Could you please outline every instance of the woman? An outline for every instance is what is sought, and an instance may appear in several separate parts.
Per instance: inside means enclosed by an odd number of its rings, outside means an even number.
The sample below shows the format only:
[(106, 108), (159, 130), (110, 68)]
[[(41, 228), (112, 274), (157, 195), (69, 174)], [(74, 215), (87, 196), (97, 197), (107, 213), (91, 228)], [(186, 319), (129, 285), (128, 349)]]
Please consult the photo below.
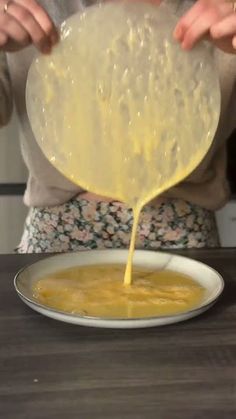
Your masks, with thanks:
[[(1, 126), (5, 125), (11, 116), (13, 96), (19, 116), (22, 131), (21, 146), (24, 159), (29, 171), (29, 176), (24, 201), (30, 208), (21, 242), (17, 252), (57, 252), (83, 249), (113, 247), (128, 247), (132, 218), (131, 212), (118, 202), (113, 202), (86, 192), (71, 183), (58, 173), (43, 156), (34, 139), (27, 116), (24, 99), (27, 72), (34, 55), (34, 46), (48, 55), (58, 39), (56, 26), (71, 14), (79, 10), (82, 2), (74, 0), (50, 0), (52, 1), (20, 0), (10, 1), (0, 0), (0, 49), (7, 54), (7, 66), (2, 56), (0, 86), (2, 99), (0, 108)], [(214, 215), (214, 210), (224, 205), (228, 198), (229, 190), (225, 175), (226, 157), (225, 142), (236, 125), (236, 87), (235, 83), (236, 65), (235, 57), (236, 45), (236, 16), (233, 5), (223, 0), (199, 0), (193, 5), (187, 1), (175, 0), (168, 2), (169, 6), (180, 19), (173, 35), (185, 49), (190, 49), (203, 37), (207, 35), (212, 42), (216, 44), (215, 56), (220, 77), (222, 96), (222, 106), (220, 122), (212, 148), (200, 166), (187, 180), (165, 193), (161, 199), (155, 200), (145, 208), (141, 217), (136, 247), (152, 249), (215, 246), (219, 245)]]

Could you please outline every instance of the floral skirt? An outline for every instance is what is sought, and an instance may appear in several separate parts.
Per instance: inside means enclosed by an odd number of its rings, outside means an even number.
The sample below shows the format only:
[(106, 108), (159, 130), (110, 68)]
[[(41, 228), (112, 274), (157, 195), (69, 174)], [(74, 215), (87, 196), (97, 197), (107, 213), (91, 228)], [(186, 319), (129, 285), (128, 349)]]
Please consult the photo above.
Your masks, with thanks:
[[(100, 202), (81, 199), (79, 196), (62, 205), (44, 208), (31, 208), (27, 217), (21, 242), (16, 251), (20, 253), (63, 252), (91, 249), (118, 248), (128, 248), (133, 220), (132, 211), (119, 202)], [(217, 247), (219, 243), (214, 213), (200, 207), (181, 200), (163, 200), (158, 204), (146, 206), (141, 213), (136, 242), (136, 248), (145, 249), (157, 249), (213, 247)]]

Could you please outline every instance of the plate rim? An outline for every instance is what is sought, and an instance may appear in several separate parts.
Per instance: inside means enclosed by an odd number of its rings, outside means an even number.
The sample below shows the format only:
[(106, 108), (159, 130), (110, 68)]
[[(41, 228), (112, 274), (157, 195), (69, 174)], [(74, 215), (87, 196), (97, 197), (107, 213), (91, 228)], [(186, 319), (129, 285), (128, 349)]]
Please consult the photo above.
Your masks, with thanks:
[[(64, 316), (79, 321), (98, 322), (98, 323), (102, 322), (110, 324), (117, 322), (121, 322), (124, 324), (129, 322), (136, 323), (163, 320), (170, 320), (175, 317), (175, 322), (179, 316), (190, 315), (194, 316), (200, 310), (205, 311), (217, 301), (222, 294), (225, 287), (225, 283), (221, 274), (215, 269), (205, 263), (186, 256), (179, 255), (174, 253), (158, 250), (159, 251), (151, 250), (136, 249), (134, 253), (153, 253), (157, 254), (160, 253), (166, 256), (171, 256), (179, 259), (191, 261), (200, 265), (214, 273), (218, 277), (220, 287), (216, 294), (206, 302), (190, 310), (175, 314), (169, 315), (146, 317), (127, 318), (117, 317), (113, 318), (109, 317), (98, 317), (82, 315), (77, 314), (55, 309), (51, 307), (42, 304), (24, 295), (19, 289), (17, 283), (21, 274), (28, 269), (41, 262), (44, 262), (49, 259), (51, 260), (62, 257), (62, 254), (58, 254), (46, 257), (23, 267), (14, 275), (14, 288), (21, 300), (30, 303), (30, 307), (35, 306), (39, 309), (38, 312), (42, 312), (39, 310), (47, 311), (53, 315), (47, 316), (56, 319), (56, 316)], [(128, 253), (128, 249), (93, 249), (91, 250), (69, 252), (63, 253), (63, 256), (87, 253), (101, 253), (110, 252)]]

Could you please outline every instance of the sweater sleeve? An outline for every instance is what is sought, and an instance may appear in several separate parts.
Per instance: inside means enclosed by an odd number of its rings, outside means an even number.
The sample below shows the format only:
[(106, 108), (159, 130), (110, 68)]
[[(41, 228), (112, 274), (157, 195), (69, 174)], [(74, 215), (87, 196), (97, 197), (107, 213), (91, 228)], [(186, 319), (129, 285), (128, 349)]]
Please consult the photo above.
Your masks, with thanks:
[(9, 121), (11, 117), (13, 109), (13, 99), (11, 82), (9, 73), (8, 68), (6, 56), (4, 53), (0, 53), (0, 128), (8, 124)]

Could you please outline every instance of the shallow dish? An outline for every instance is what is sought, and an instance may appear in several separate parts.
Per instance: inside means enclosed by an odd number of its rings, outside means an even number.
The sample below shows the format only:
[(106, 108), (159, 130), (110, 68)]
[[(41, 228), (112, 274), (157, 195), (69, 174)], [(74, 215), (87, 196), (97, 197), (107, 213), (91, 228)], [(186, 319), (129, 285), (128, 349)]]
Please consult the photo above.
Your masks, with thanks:
[(204, 297), (201, 303), (195, 308), (177, 315), (144, 318), (114, 319), (83, 316), (69, 313), (53, 309), (40, 303), (33, 297), (32, 288), (34, 282), (45, 276), (54, 272), (76, 266), (100, 264), (125, 264), (127, 259), (127, 250), (95, 250), (93, 251), (77, 252), (58, 255), (46, 258), (27, 267), (22, 269), (15, 277), (14, 282), (15, 288), (19, 296), (26, 304), (39, 313), (57, 320), (69, 323), (86, 326), (114, 328), (141, 328), (166, 325), (186, 320), (196, 316), (202, 313), (211, 307), (216, 301), (222, 292), (224, 287), (224, 281), (220, 274), (207, 265), (189, 258), (162, 252), (136, 250), (134, 257), (134, 265), (159, 270), (170, 270), (188, 275), (206, 289)]

